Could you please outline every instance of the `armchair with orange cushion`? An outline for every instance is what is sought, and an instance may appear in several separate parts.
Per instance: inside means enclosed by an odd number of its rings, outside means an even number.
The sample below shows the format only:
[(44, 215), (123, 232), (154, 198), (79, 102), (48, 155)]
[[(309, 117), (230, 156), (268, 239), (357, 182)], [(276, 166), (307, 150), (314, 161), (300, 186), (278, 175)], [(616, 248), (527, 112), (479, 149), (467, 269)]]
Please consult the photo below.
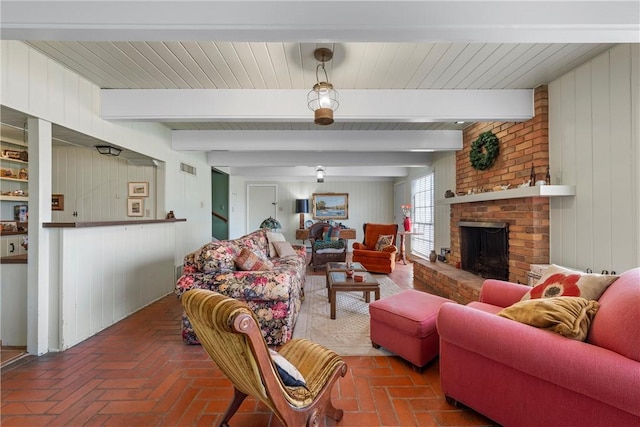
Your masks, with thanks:
[(355, 242), (353, 245), (353, 250), (352, 261), (361, 263), (369, 272), (380, 273), (391, 273), (395, 268), (396, 257), (398, 250), (395, 245), (398, 228), (398, 224), (382, 224), (366, 223), (363, 225), (364, 231), (364, 238), (363, 243)]

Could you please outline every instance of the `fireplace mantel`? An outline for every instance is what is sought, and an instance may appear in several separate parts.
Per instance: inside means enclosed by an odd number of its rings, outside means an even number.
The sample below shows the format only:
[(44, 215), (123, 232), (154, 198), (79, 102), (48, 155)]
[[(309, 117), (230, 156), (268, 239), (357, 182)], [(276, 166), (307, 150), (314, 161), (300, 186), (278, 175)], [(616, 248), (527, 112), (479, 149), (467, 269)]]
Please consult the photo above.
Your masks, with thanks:
[(506, 199), (534, 197), (554, 197), (575, 196), (575, 186), (567, 185), (544, 185), (540, 186), (530, 186), (521, 188), (517, 188), (498, 191), (493, 191), (441, 199), (436, 200), (436, 205), (446, 205)]

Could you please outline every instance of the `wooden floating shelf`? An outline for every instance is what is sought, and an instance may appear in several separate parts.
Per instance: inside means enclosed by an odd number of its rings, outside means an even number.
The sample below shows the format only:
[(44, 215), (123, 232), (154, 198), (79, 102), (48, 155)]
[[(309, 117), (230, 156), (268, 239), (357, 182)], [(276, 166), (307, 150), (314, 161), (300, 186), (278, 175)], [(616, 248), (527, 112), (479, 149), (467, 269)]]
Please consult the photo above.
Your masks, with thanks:
[(545, 185), (541, 186), (530, 186), (521, 188), (517, 188), (498, 191), (493, 191), (441, 199), (436, 200), (436, 205), (447, 205), (463, 203), (467, 203), (496, 200), (533, 197), (558, 197), (575, 196), (575, 186), (565, 185)]
[(16, 196), (4, 195), (0, 195), (0, 201), (15, 201), (28, 202), (28, 196)]
[(17, 182), (21, 182), (28, 183), (28, 180), (24, 179), (8, 177), (0, 177), (0, 179), (5, 180)]

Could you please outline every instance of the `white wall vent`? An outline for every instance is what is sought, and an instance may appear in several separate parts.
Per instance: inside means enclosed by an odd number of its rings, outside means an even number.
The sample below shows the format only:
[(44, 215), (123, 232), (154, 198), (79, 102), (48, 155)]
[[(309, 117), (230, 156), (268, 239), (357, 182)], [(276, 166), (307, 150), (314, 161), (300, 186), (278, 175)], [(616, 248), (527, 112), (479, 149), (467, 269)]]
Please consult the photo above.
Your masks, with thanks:
[(180, 163), (180, 169), (181, 171), (189, 174), (196, 175), (196, 168), (193, 166), (189, 165), (185, 163)]

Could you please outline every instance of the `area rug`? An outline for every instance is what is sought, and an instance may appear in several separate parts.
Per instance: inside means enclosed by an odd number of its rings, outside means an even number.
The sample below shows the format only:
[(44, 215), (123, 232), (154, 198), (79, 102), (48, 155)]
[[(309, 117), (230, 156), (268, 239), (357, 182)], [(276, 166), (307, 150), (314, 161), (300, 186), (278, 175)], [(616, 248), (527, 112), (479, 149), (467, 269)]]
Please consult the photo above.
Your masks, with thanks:
[[(336, 320), (330, 319), (330, 306), (327, 293), (325, 276), (311, 275), (306, 277), (305, 290), (305, 297), (293, 333), (293, 338), (305, 338), (318, 343), (344, 356), (358, 356), (391, 355), (391, 353), (382, 348), (378, 349), (373, 348), (370, 340), (369, 317), (369, 308), (364, 299), (362, 292), (337, 292)], [(401, 291), (400, 287), (386, 276), (373, 275), (380, 284), (381, 298), (388, 297)], [(374, 296), (371, 292), (371, 300), (374, 301)]]

